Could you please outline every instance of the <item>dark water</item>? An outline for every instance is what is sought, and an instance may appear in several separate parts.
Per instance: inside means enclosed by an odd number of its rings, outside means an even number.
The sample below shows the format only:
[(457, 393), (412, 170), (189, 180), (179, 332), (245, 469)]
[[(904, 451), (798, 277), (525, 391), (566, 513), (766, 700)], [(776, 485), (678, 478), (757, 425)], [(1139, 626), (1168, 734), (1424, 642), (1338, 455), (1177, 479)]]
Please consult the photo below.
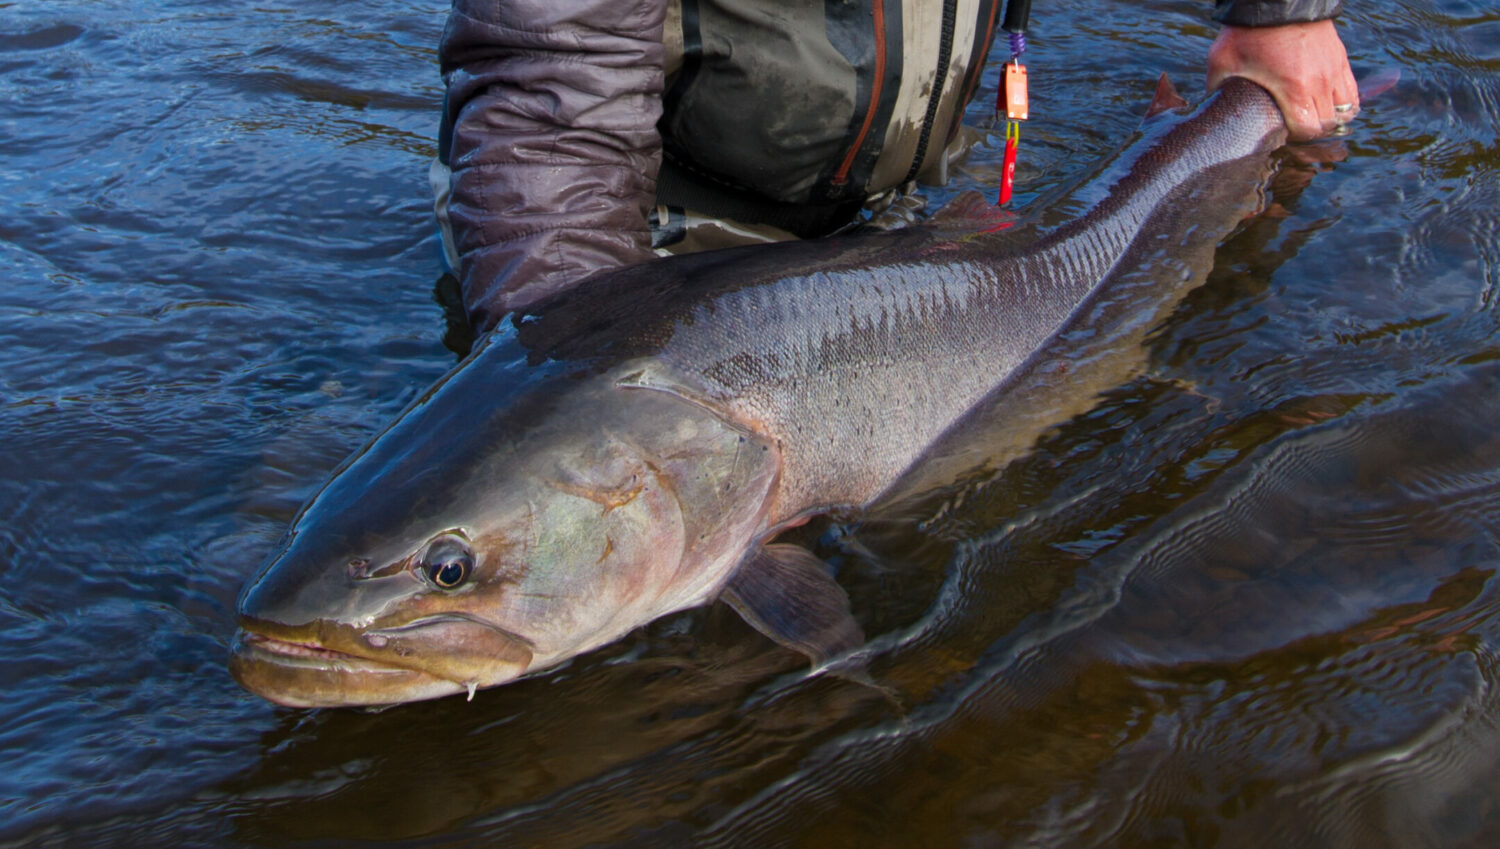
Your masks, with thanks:
[[(1153, 339), (1148, 368), (998, 475), (959, 481), (824, 542), (876, 647), (869, 674), (884, 690), (802, 672), (802, 665), (717, 607), (669, 618), (553, 673), (478, 695), (370, 713), (277, 709), (239, 690), (223, 669), (237, 592), (312, 486), (456, 359), (445, 347), (425, 178), (440, 96), (433, 51), (446, 10), (438, 4), (307, 2), (283, 4), (29, 0), (0, 4), (0, 815), (5, 845), (664, 845), (779, 846), (1206, 845), (1491, 846), (1500, 834), (1500, 292), (1500, 14), (1484, 2), (1352, 2), (1342, 29), (1358, 73), (1399, 69), (1401, 83), (1367, 105), (1352, 136), (1283, 153), (1268, 209), (1223, 244), (1208, 283), (1181, 302)], [(1031, 56), (1035, 111), (1023, 138), (1021, 203), (1079, 173), (1131, 132), (1159, 70), (1196, 87), (1209, 37), (1205, 4), (1060, 1), (1037, 6)], [(998, 155), (990, 145), (936, 199), (991, 180)]]

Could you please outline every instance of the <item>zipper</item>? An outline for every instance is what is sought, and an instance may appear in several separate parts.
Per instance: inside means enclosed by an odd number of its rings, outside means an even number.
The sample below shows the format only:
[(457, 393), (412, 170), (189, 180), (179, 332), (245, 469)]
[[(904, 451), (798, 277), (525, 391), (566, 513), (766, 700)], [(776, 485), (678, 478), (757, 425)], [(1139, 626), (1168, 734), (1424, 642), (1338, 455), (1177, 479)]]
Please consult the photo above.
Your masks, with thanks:
[(951, 57), (956, 24), (957, 0), (946, 0), (944, 6), (940, 48), (935, 79), (929, 100), (913, 162), (908, 172), (901, 182), (905, 184), (915, 179), (926, 155), (932, 129), (943, 93)]

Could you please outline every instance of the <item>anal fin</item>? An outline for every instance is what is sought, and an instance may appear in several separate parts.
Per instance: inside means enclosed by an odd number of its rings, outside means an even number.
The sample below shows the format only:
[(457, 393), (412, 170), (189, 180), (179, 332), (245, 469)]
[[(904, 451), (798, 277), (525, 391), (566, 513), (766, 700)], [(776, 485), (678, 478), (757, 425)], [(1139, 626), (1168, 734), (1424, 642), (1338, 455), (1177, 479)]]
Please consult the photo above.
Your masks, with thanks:
[(721, 596), (750, 625), (777, 643), (805, 654), (818, 666), (863, 644), (863, 632), (850, 613), (848, 595), (828, 573), (822, 561), (800, 546), (788, 544), (773, 544), (762, 547), (743, 562)]

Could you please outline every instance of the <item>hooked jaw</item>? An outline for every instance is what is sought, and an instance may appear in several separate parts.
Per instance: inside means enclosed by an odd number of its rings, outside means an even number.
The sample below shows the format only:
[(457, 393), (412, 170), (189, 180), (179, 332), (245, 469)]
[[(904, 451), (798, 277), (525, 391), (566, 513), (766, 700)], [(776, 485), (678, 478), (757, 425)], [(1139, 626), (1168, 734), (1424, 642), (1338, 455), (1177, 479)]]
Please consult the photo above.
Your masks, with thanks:
[(235, 637), (229, 667), (232, 676), (245, 688), (275, 703), (290, 707), (324, 707), (373, 705), (439, 697), (461, 691), (463, 686), (424, 673), (322, 648), (314, 643), (285, 641), (242, 629)]
[(496, 685), (522, 676), (531, 665), (532, 650), (523, 638), (471, 619), (443, 615), (423, 618), (397, 627), (356, 633), (347, 626), (292, 628), (243, 617), (233, 643), (229, 669), (234, 678), (248, 690), (276, 703), (292, 707), (368, 706), (431, 699), (466, 691)]

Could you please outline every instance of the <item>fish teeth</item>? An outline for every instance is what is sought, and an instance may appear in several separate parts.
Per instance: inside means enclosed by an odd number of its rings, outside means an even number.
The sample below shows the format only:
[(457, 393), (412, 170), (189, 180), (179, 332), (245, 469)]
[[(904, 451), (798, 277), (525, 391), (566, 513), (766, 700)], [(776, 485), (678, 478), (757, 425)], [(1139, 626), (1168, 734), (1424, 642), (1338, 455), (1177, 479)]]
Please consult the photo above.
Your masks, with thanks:
[(477, 682), (471, 681), (466, 684), (468, 690), (467, 701), (472, 702), (477, 689)]

